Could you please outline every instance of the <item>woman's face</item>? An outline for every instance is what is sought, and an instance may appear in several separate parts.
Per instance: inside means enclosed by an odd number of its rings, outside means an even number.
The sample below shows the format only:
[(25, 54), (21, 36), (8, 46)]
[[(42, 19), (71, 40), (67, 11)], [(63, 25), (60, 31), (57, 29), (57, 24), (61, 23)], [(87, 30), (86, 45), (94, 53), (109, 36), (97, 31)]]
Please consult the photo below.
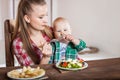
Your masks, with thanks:
[(31, 26), (30, 29), (39, 30), (37, 31), (42, 30), (43, 30), (47, 24), (48, 22), (47, 18), (48, 20), (48, 14), (47, 5), (41, 5), (43, 6), (39, 5), (32, 5), (32, 10), (30, 14), (29, 16), (28, 14), (28, 17), (30, 21), (29, 22)]

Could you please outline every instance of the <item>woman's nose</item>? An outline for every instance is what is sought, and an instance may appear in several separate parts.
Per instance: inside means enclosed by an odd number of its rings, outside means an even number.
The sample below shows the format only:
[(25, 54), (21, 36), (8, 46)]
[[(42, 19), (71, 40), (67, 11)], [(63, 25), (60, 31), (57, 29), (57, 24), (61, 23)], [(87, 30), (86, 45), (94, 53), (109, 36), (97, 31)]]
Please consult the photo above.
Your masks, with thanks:
[(47, 24), (48, 22), (48, 20), (44, 20), (43, 23)]
[(49, 23), (46, 21), (42, 22), (46, 25)]
[(48, 18), (46, 16), (43, 21), (43, 23), (47, 24), (48, 22)]

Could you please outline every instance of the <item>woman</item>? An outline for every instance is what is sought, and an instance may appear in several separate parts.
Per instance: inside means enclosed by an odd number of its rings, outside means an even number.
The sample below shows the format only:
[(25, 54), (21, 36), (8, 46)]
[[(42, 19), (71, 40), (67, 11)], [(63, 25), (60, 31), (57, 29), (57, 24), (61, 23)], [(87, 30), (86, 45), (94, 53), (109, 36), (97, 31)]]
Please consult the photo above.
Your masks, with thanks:
[(45, 1), (46, 0), (21, 0), (18, 7), (18, 12), (16, 22), (16, 26), (15, 31), (13, 37), (13, 49), (14, 53), (17, 58), (18, 62), (23, 66), (27, 66), (37, 64), (47, 64), (49, 61), (52, 54), (52, 49), (49, 43), (49, 42), (52, 38), (52, 32), (50, 28), (50, 27), (47, 26), (47, 20), (48, 14), (47, 5)]

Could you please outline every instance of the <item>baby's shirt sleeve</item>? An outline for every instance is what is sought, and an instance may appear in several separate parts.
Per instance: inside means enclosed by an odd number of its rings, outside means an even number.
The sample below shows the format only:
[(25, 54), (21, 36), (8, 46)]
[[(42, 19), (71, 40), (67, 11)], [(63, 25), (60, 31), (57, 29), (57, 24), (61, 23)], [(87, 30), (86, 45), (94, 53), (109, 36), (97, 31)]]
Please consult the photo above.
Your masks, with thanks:
[(52, 47), (52, 56), (50, 58), (49, 64), (55, 63), (53, 61), (54, 57), (55, 47), (55, 43), (53, 42), (50, 43)]
[(85, 47), (86, 49), (86, 43), (82, 40), (80, 40), (79, 44), (74, 47), (76, 48), (78, 52), (84, 49)]

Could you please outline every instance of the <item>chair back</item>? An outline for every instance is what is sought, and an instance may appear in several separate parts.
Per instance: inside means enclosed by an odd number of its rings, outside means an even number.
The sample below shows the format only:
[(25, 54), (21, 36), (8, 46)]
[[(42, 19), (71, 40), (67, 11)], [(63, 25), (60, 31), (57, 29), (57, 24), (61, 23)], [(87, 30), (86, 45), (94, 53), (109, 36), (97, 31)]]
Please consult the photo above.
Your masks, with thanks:
[(5, 20), (4, 24), (4, 28), (5, 42), (5, 55), (6, 63), (6, 67), (9, 67), (14, 66), (14, 55), (11, 48), (12, 48), (12, 37), (14, 29), (15, 24), (15, 20), (11, 20), (7, 19), (8, 20)]

